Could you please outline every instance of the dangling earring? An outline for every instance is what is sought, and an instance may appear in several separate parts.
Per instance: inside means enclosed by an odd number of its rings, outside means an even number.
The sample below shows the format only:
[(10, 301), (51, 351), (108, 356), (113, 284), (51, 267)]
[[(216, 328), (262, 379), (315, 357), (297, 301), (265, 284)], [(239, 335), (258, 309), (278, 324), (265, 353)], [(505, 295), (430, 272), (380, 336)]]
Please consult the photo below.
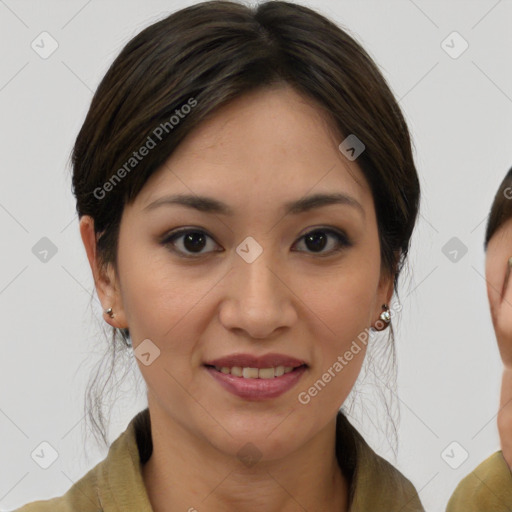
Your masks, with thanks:
[(383, 308), (386, 310), (382, 312), (379, 318), (383, 321), (389, 324), (391, 319), (390, 312), (389, 308), (387, 304), (383, 304), (382, 307)]
[(111, 307), (105, 310), (104, 311), (105, 314), (109, 315), (110, 318), (114, 318), (114, 314), (112, 309)]

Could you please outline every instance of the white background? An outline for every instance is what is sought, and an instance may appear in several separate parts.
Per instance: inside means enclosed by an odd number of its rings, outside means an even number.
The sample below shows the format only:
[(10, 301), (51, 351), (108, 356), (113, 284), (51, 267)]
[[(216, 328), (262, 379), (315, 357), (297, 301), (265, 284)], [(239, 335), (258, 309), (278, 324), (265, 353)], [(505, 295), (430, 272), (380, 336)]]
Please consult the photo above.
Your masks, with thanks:
[[(400, 103), (412, 133), (422, 188), (421, 215), (412, 242), (409, 268), (400, 287), (403, 310), (396, 328), (399, 372), (398, 399), (401, 410), (398, 458), (394, 458), (375, 432), (363, 423), (361, 430), (374, 449), (388, 458), (414, 483), (427, 511), (442, 511), (457, 482), (500, 446), (496, 426), (501, 367), (489, 314), (485, 287), (483, 242), (487, 214), (498, 186), (512, 162), (512, 2), (508, 0), (449, 1), (403, 0), (311, 0), (303, 3), (320, 11), (348, 30), (375, 59)], [(61, 495), (107, 454), (91, 443), (83, 447), (83, 393), (93, 367), (106, 341), (101, 330), (101, 312), (96, 298), (91, 300), (92, 278), (79, 233), (71, 187), (69, 153), (99, 81), (126, 42), (147, 25), (194, 1), (32, 1), (0, 0), (0, 234), (0, 303), (1, 337), (0, 378), (0, 509), (9, 511), (27, 502)], [(110, 439), (114, 440), (137, 411), (145, 407), (145, 395), (126, 384), (114, 409)], [(35, 464), (29, 454), (44, 440), (58, 450), (58, 460), (46, 471)], [(49, 32), (60, 46), (48, 59), (42, 59), (30, 46), (43, 30)], [(440, 453), (455, 440), (470, 454), (456, 471), (447, 465)], [(469, 48), (455, 60), (440, 45), (455, 30), (469, 43)], [(59, 251), (45, 264), (33, 255), (32, 248), (44, 236), (54, 243)], [(453, 263), (441, 249), (454, 236), (469, 249)]]

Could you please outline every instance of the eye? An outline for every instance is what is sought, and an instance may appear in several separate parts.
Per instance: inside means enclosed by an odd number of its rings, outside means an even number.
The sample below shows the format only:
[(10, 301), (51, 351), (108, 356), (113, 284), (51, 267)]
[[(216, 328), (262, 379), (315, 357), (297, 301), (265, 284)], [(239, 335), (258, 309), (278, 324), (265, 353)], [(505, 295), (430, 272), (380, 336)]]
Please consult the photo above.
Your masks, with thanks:
[[(163, 240), (162, 243), (165, 247), (171, 245), (171, 249), (182, 254), (184, 257), (195, 258), (194, 254), (199, 256), (205, 252), (212, 252), (210, 251), (205, 251), (201, 252), (204, 248), (208, 246), (208, 239), (213, 240), (207, 233), (202, 230), (186, 228), (188, 229), (182, 229), (172, 233)], [(213, 245), (217, 245), (214, 242)]]
[[(212, 252), (212, 250), (202, 250), (208, 247), (208, 241), (211, 240), (210, 249), (216, 250), (213, 247), (218, 246), (213, 240), (213, 238), (204, 231), (199, 229), (184, 228), (171, 233), (160, 242), (165, 246), (185, 257), (194, 258), (206, 253)], [(309, 250), (322, 256), (334, 253), (353, 245), (348, 237), (342, 232), (328, 228), (318, 228), (307, 233), (300, 238), (299, 241), (303, 240)], [(328, 245), (329, 238), (335, 242), (331, 244), (331, 249), (326, 251), (322, 250)]]
[[(307, 233), (298, 240), (301, 241), (303, 240), (307, 247), (314, 253), (321, 253), (321, 256), (335, 253), (347, 247), (350, 247), (352, 244), (348, 237), (342, 232), (327, 228), (318, 228)], [(334, 238), (334, 244), (330, 244), (335, 246), (331, 250), (323, 251), (323, 250), (328, 244), (329, 237)]]

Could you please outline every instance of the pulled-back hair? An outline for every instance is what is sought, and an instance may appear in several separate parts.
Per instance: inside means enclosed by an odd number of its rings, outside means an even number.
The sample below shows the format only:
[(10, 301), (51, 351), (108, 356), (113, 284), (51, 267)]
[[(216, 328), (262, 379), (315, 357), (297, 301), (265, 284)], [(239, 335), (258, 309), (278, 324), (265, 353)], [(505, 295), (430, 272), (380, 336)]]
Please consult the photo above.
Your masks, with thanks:
[[(97, 240), (97, 257), (103, 269), (110, 263), (116, 268), (119, 228), (124, 207), (134, 201), (146, 182), (166, 161), (184, 138), (225, 104), (251, 91), (279, 84), (287, 84), (309, 99), (326, 114), (341, 143), (348, 135), (355, 135), (366, 147), (356, 161), (368, 181), (373, 197), (378, 227), (382, 270), (393, 277), (396, 291), (400, 272), (407, 256), (419, 206), (420, 186), (413, 158), (409, 131), (399, 106), (379, 69), (359, 43), (344, 30), (315, 11), (303, 6), (283, 1), (270, 1), (251, 7), (229, 1), (208, 1), (182, 9), (149, 26), (128, 42), (106, 73), (95, 93), (72, 153), (73, 174), (72, 182), (78, 216), (92, 216)], [(103, 368), (99, 370), (86, 398), (92, 403), (87, 409), (93, 426), (107, 443), (101, 404), (105, 384), (96, 388), (98, 375), (103, 377)], [(143, 146), (156, 128), (166, 126), (157, 143), (139, 163), (126, 167), (133, 152)], [(129, 345), (130, 331), (113, 329), (109, 348), (114, 364), (117, 353)], [(390, 350), (394, 368), (395, 358), (393, 329), (390, 325)], [(170, 119), (184, 113), (176, 124)]]

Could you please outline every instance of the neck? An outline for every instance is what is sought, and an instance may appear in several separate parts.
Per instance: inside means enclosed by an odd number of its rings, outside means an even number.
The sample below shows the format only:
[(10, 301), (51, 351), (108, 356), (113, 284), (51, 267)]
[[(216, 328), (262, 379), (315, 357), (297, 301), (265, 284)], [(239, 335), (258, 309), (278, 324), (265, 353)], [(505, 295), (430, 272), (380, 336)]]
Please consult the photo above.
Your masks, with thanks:
[(259, 462), (249, 467), (243, 465), (238, 458), (222, 453), (209, 443), (196, 437), (178, 424), (162, 410), (150, 406), (151, 428), (153, 451), (150, 458), (142, 468), (143, 480), (154, 512), (168, 512), (179, 510), (192, 512), (204, 510), (211, 512), (224, 512), (234, 510), (238, 512), (289, 512), (318, 511), (339, 512), (348, 510), (348, 484), (339, 467), (335, 453), (335, 436), (336, 418), (305, 445), (284, 458)]

